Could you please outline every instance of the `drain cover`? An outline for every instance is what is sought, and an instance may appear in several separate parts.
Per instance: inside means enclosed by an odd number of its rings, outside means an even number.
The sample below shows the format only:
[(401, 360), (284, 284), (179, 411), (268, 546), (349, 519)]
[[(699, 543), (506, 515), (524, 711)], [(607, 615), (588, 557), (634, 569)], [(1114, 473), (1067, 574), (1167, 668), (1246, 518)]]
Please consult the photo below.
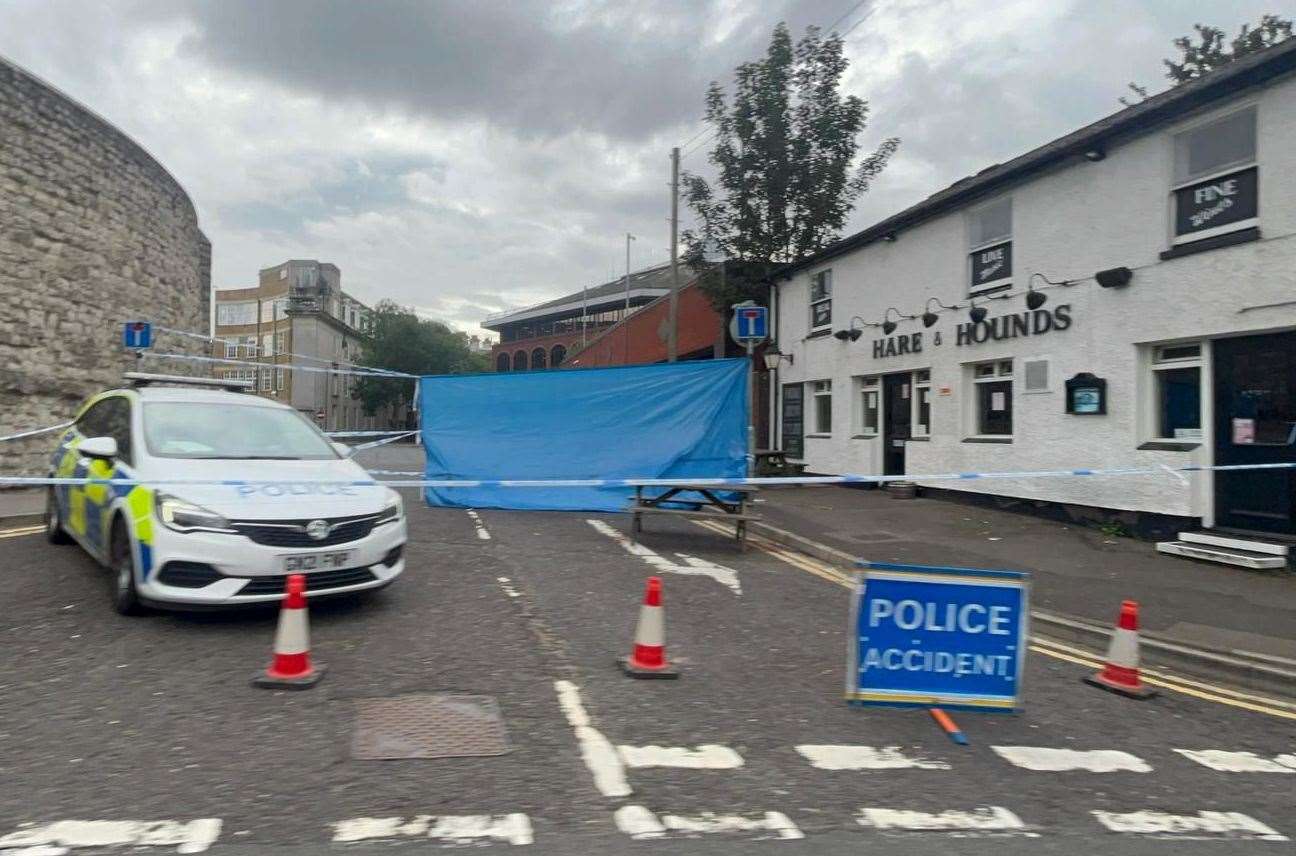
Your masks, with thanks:
[(352, 758), (366, 760), (401, 759), (420, 759), (501, 755), (511, 751), (497, 701), (491, 696), (449, 694), (414, 694), (395, 697), (363, 699), (358, 701), (358, 712), (351, 750)]

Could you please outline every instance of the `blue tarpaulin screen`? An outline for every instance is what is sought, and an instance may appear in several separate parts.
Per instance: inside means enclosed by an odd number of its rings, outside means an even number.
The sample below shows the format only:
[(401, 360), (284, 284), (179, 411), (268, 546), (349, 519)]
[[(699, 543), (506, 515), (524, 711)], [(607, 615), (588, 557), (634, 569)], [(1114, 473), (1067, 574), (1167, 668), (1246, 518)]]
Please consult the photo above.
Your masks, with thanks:
[[(483, 480), (744, 477), (748, 415), (745, 359), (722, 359), (622, 367), (424, 377), (420, 379), (421, 438), (427, 453), (426, 474), (429, 479)], [(624, 511), (634, 491), (626, 486), (540, 488), (487, 486), (425, 489), (429, 505), (483, 508)]]

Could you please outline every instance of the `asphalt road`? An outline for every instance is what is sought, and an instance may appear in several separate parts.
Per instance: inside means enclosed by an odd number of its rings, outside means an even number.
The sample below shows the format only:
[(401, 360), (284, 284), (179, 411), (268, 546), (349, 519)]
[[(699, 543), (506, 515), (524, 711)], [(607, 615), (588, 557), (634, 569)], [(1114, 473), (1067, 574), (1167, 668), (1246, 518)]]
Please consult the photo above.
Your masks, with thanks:
[[(971, 747), (954, 746), (922, 712), (855, 709), (841, 703), (848, 595), (843, 587), (760, 548), (739, 554), (732, 542), (691, 522), (652, 520), (643, 544), (681, 571), (664, 572), (668, 652), (684, 673), (678, 681), (631, 681), (612, 662), (629, 650), (642, 587), (653, 566), (614, 538), (628, 522), (616, 515), (430, 509), (410, 500), (409, 566), (398, 584), (369, 598), (315, 606), (311, 613), (314, 657), (329, 666), (324, 682), (307, 692), (270, 692), (247, 685), (269, 657), (275, 612), (119, 617), (110, 610), (108, 576), (75, 547), (50, 547), (40, 534), (1, 534), (0, 615), (0, 852), (97, 851), (94, 842), (145, 845), (150, 852), (391, 852), (405, 848), (481, 843), (545, 854), (636, 853), (734, 854), (755, 852), (1070, 853), (1286, 852), (1296, 834), (1296, 722), (1173, 693), (1136, 703), (1082, 685), (1083, 666), (1032, 653), (1028, 665), (1026, 710), (1021, 716), (957, 715)], [(360, 700), (419, 693), (464, 693), (497, 698), (512, 751), (493, 757), (372, 761), (352, 759), (351, 740)], [(874, 747), (870, 769), (820, 770), (796, 746)], [(1266, 773), (1216, 770), (1174, 750), (1251, 753)], [(1062, 756), (1039, 749), (1126, 754), (1066, 756), (1076, 763), (1126, 769), (1045, 771), (1023, 768)], [(697, 763), (687, 751), (708, 744), (711, 769), (627, 766), (626, 760)], [(1036, 747), (1014, 762), (993, 747)], [(619, 775), (631, 793), (612, 794)], [(1213, 756), (1234, 767), (1243, 755)]]

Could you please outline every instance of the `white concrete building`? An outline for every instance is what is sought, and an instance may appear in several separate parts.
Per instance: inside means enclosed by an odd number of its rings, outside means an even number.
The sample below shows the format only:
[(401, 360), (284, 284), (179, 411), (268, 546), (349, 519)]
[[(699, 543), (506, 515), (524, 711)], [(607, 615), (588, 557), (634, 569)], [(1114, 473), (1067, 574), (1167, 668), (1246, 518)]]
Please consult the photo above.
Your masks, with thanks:
[[(1296, 75), (1296, 39), (1140, 103), (1004, 164), (992, 166), (786, 270), (773, 289), (776, 342), (786, 357), (773, 377), (778, 446), (815, 473), (910, 474), (1100, 467), (1147, 467), (1296, 461)], [(1296, 535), (1296, 481), (1290, 469), (1224, 474), (1149, 477), (942, 481), (932, 487), (1171, 516), (1182, 522)], [(972, 301), (986, 319), (971, 322)]]

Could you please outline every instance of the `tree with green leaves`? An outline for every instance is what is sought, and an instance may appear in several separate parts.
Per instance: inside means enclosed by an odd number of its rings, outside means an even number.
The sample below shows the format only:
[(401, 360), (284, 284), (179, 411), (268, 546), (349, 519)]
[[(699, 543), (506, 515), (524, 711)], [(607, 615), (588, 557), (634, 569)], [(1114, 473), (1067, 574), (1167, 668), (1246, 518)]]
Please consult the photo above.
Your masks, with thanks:
[(867, 125), (869, 106), (861, 97), (841, 94), (841, 80), (849, 64), (837, 33), (824, 37), (812, 26), (795, 45), (784, 23), (777, 25), (764, 59), (741, 64), (735, 71), (732, 95), (716, 81), (707, 89), (705, 117), (716, 137), (708, 159), (716, 169), (715, 185), (693, 172), (683, 175), (684, 198), (697, 217), (697, 228), (685, 232), (686, 259), (697, 266), (704, 246), (717, 247), (727, 259), (723, 278), (712, 270), (703, 276), (701, 286), (719, 311), (742, 299), (767, 300), (766, 282), (774, 269), (809, 256), (838, 238), (856, 201), (885, 167), (900, 141), (890, 137), (869, 155), (859, 158), (859, 137)]
[[(363, 344), (360, 362), (366, 366), (391, 370), (416, 375), (473, 373), (488, 370), (488, 360), (484, 355), (474, 354), (469, 349), (466, 335), (452, 330), (445, 324), (419, 317), (414, 311), (389, 300), (378, 302), (372, 311), (370, 336)], [(409, 379), (388, 379), (363, 375), (356, 384), (354, 397), (360, 400), (366, 413), (371, 415), (384, 406), (400, 407), (411, 404), (412, 384)]]
[[(1248, 23), (1242, 24), (1237, 36), (1226, 42), (1227, 35), (1221, 28), (1194, 23), (1195, 36), (1189, 35), (1176, 38), (1173, 43), (1180, 52), (1179, 62), (1169, 59), (1162, 60), (1174, 87), (1189, 82), (1245, 56), (1285, 41), (1293, 37), (1293, 20), (1266, 13), (1254, 27)], [(1141, 100), (1148, 97), (1146, 88), (1130, 82), (1129, 87)], [(1129, 106), (1131, 102), (1121, 97), (1120, 102)]]

